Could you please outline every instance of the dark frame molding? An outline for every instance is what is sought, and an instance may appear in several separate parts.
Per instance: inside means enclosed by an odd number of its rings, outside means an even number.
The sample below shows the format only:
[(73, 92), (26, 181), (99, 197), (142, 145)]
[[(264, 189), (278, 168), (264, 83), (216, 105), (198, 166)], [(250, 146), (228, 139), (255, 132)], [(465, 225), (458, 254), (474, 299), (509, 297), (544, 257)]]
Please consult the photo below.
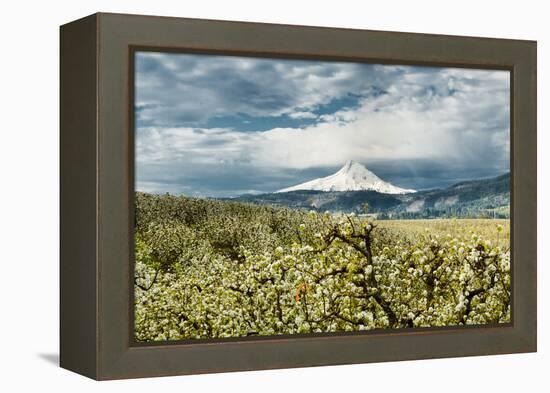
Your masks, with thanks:
[[(62, 367), (98, 380), (215, 372), (312, 366), (527, 352), (536, 351), (537, 324), (536, 273), (536, 42), (528, 41), (374, 31), (98, 13), (61, 27), (61, 229), (60, 362)], [(377, 331), (361, 334), (301, 335), (139, 345), (133, 341), (132, 315), (133, 261), (133, 109), (133, 53), (137, 50), (151, 50), (255, 56), (500, 69), (511, 70), (512, 279), (512, 323), (501, 326), (458, 327)]]

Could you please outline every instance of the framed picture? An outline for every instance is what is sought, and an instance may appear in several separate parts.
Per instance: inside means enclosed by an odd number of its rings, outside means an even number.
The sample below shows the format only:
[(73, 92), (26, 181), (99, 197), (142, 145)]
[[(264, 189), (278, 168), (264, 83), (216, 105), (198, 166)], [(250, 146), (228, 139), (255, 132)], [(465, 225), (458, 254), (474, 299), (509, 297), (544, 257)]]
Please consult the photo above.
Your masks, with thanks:
[(61, 26), (61, 366), (95, 379), (108, 379), (525, 352), (536, 351), (536, 42), (525, 41), (127, 15), (101, 13)]

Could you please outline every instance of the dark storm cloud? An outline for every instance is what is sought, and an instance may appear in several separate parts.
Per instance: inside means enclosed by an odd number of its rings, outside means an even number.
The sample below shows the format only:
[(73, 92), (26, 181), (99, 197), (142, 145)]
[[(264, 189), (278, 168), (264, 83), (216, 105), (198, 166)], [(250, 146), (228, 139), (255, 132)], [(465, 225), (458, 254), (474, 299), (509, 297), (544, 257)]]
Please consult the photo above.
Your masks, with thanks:
[(376, 173), (381, 174), (385, 180), (404, 188), (413, 188), (419, 190), (447, 187), (465, 180), (479, 179), (493, 177), (508, 172), (507, 163), (486, 161), (482, 162), (477, 161), (472, 164), (468, 163), (451, 163), (444, 160), (416, 160), (408, 161), (396, 161), (374, 162), (368, 164), (369, 169)]
[[(251, 117), (279, 117), (299, 111), (317, 110), (324, 114), (323, 107), (339, 100), (349, 100), (352, 95), (371, 92), (390, 75), (375, 72), (376, 66), (365, 64), (350, 64), (293, 60), (281, 60), (220, 56), (166, 54), (143, 52), (136, 55), (136, 90), (137, 122), (138, 126), (185, 127), (204, 126), (214, 118), (244, 115)], [(259, 128), (265, 128), (259, 119)]]
[(286, 185), (296, 181), (303, 182), (318, 177), (325, 176), (328, 168), (311, 168), (306, 170), (272, 169), (257, 167), (244, 162), (228, 165), (196, 165), (192, 171), (173, 171), (173, 166), (168, 163), (160, 163), (141, 168), (138, 178), (137, 189), (145, 192), (182, 194), (200, 197), (230, 197), (245, 194), (251, 194), (268, 193), (282, 188)]

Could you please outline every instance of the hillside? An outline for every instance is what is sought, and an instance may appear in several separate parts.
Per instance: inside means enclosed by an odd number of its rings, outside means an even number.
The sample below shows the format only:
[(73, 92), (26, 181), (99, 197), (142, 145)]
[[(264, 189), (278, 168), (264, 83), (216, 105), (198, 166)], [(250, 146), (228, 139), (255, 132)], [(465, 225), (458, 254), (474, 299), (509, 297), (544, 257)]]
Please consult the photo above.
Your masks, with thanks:
[(447, 188), (421, 191), (403, 194), (390, 194), (373, 191), (332, 191), (302, 190), (254, 195), (245, 195), (231, 199), (237, 201), (278, 206), (284, 206), (297, 209), (304, 209), (322, 211), (363, 213), (365, 202), (369, 207), (368, 212), (376, 215), (380, 218), (419, 218), (442, 217), (478, 217), (509, 218), (510, 188), (510, 173), (498, 177), (460, 182)]
[[(319, 333), (505, 323), (510, 322), (510, 261), (508, 220), (465, 219), (405, 220), (373, 221), (368, 217), (329, 215), (269, 206), (178, 196), (135, 193), (135, 266), (134, 273), (135, 339), (142, 342)], [(466, 307), (461, 299), (466, 299), (472, 307)]]

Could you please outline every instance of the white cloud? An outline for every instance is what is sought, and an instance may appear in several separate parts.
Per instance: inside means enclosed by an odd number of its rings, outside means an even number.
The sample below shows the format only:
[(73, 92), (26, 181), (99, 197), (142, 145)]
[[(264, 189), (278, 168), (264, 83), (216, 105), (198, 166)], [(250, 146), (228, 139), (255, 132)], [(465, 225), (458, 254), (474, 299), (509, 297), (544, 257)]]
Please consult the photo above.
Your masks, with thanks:
[(299, 112), (294, 112), (289, 114), (289, 118), (290, 117), (294, 119), (316, 119), (318, 116), (315, 114), (311, 112), (303, 111), (297, 111)]
[[(503, 79), (502, 72), (447, 70), (435, 75), (406, 74), (389, 87), (388, 94), (364, 98), (358, 108), (341, 110), (333, 114), (321, 116), (321, 122), (301, 129), (277, 128), (263, 132), (241, 132), (230, 129), (154, 128), (140, 130), (138, 156), (142, 160), (194, 160), (198, 163), (223, 163), (246, 162), (259, 166), (300, 169), (311, 167), (339, 165), (349, 159), (362, 161), (431, 159), (436, 160), (460, 161), (477, 160), (488, 154), (499, 154), (492, 159), (498, 160), (509, 154), (509, 142), (508, 105), (509, 95), (507, 79)], [(308, 112), (297, 112), (293, 115), (298, 118), (308, 118), (314, 115)], [(419, 90), (426, 89), (428, 76), (433, 90), (425, 94), (419, 94)], [(447, 91), (450, 82), (456, 92), (450, 95)]]

